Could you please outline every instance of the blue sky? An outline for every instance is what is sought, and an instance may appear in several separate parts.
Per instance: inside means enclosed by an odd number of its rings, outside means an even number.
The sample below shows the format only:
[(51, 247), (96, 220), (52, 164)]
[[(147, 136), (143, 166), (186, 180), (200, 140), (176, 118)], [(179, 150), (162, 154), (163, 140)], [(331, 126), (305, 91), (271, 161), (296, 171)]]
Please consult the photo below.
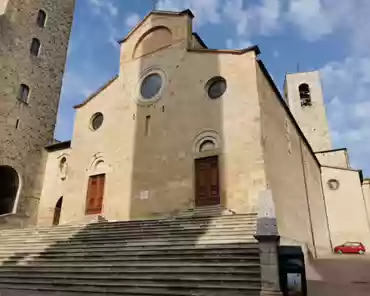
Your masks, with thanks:
[[(367, 31), (370, 27), (370, 0), (159, 0), (157, 4), (158, 9), (171, 10), (191, 9), (195, 15), (195, 29), (210, 48), (243, 48), (252, 44), (258, 44), (262, 52), (261, 57), (279, 88), (282, 88), (285, 74), (297, 71), (321, 70), (322, 81), (334, 148), (348, 147), (353, 168), (363, 168), (366, 175), (370, 175), (370, 35)], [(65, 76), (63, 86), (55, 138), (68, 141), (72, 136), (74, 113), (72, 106), (82, 101), (118, 72), (119, 62), (119, 48), (116, 41), (123, 38), (152, 8), (153, 0), (75, 0), (77, 1)]]

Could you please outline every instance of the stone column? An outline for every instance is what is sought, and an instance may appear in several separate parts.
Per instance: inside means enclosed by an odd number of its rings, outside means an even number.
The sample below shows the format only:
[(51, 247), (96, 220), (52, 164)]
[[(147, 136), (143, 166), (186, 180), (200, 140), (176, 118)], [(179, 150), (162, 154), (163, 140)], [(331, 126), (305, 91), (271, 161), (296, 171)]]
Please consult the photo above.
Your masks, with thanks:
[(260, 252), (261, 274), (261, 296), (266, 296), (283, 295), (280, 286), (279, 266), (278, 253), (278, 248), (280, 237), (278, 234), (277, 226), (272, 196), (270, 190), (261, 192), (259, 210), (257, 224), (257, 232), (255, 236), (259, 243)]

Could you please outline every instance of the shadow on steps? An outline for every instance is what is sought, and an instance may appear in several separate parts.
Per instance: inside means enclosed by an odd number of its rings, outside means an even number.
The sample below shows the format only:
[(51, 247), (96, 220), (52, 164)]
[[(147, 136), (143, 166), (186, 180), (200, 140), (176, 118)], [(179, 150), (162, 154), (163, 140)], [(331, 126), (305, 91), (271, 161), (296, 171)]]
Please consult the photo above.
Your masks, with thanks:
[(23, 296), (20, 291), (33, 292), (37, 295), (54, 293), (78, 293), (75, 295), (85, 295), (93, 293), (108, 295), (134, 295), (138, 296), (151, 295), (209, 295), (218, 296), (241, 295), (260, 295), (260, 272), (259, 251), (257, 243), (253, 237), (255, 230), (256, 214), (238, 215), (218, 207), (190, 210), (170, 219), (138, 221), (93, 223), (83, 227), (70, 225), (60, 226), (41, 231), (35, 237), (31, 237), (25, 229), (1, 234), (2, 244), (0, 248), (2, 263), (0, 270), (0, 287), (1, 295)]

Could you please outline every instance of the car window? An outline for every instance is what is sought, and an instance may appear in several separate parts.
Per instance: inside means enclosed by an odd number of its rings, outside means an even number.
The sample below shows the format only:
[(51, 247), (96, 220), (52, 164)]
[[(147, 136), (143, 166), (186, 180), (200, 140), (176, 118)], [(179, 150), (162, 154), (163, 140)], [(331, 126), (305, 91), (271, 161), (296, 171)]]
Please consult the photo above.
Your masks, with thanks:
[(349, 242), (343, 245), (347, 246), (360, 246), (360, 243), (351, 242)]

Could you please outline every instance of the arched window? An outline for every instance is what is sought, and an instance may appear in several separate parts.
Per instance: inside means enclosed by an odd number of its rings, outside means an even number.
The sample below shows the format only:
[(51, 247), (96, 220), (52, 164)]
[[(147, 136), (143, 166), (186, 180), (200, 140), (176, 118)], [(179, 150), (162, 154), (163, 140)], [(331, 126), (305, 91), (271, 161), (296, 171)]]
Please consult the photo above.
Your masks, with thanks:
[(143, 34), (136, 45), (133, 54), (133, 58), (137, 58), (142, 56), (156, 51), (169, 46), (172, 44), (172, 33), (170, 29), (166, 27), (162, 26), (151, 28), (151, 29), (144, 34)]
[(20, 184), (20, 181), (17, 173), (12, 167), (6, 166), (0, 166), (0, 178), (1, 182), (0, 189), (0, 215), (6, 214), (13, 213), (18, 192)]
[(215, 142), (209, 139), (207, 139), (205, 140), (200, 144), (199, 151), (200, 152), (210, 151), (215, 149), (216, 147)]
[(310, 89), (308, 84), (304, 83), (299, 86), (299, 92), (300, 96), (301, 106), (310, 106), (312, 105), (311, 98)]
[(25, 84), (21, 84), (19, 89), (18, 98), (21, 101), (25, 103), (29, 102), (28, 101), (30, 90), (29, 86), (28, 86)]
[(60, 160), (59, 165), (59, 173), (62, 180), (65, 180), (67, 176), (67, 172), (68, 168), (67, 159), (68, 158), (64, 157)]
[(43, 10), (39, 10), (37, 18), (37, 23), (39, 27), (44, 28), (46, 23), (46, 12)]
[(54, 225), (59, 225), (61, 210), (62, 209), (63, 197), (60, 197), (57, 203), (56, 204), (54, 211), (53, 224)]
[(39, 55), (40, 51), (41, 43), (39, 39), (35, 38), (33, 38), (32, 41), (30, 49), (30, 52), (32, 55), (37, 57)]

